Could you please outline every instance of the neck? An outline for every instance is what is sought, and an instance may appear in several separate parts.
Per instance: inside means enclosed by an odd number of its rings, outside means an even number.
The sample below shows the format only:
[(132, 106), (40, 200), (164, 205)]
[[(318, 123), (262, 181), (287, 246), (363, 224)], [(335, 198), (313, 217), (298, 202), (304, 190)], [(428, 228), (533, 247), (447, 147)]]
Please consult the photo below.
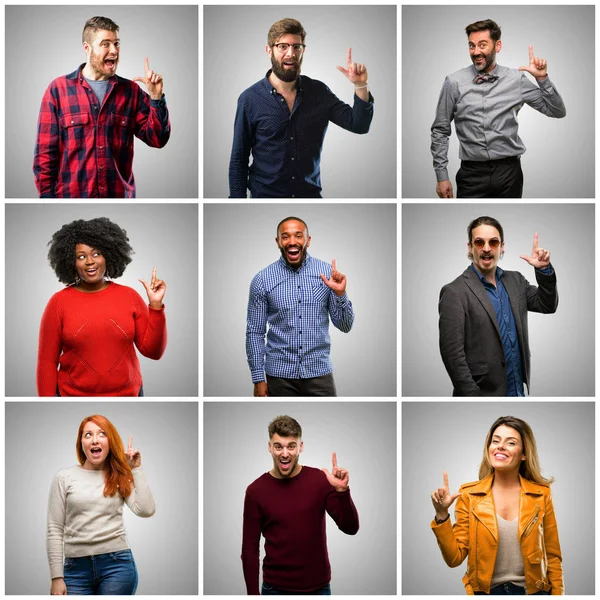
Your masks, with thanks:
[(101, 74), (99, 74), (93, 70), (88, 60), (82, 70), (82, 73), (85, 78), (94, 81), (101, 81), (109, 79), (111, 77)]
[(518, 470), (504, 471), (494, 470), (494, 479), (493, 486), (497, 488), (513, 488), (516, 486), (520, 486), (519, 474)]
[(88, 470), (93, 470), (98, 471), (103, 469), (104, 465), (104, 463), (99, 463), (101, 464), (95, 465), (91, 464), (87, 459), (82, 466), (83, 469)]
[[(289, 478), (297, 476), (300, 472), (303, 466), (299, 463), (297, 463), (292, 472), (289, 476), (285, 477), (286, 479)], [(281, 475), (276, 467), (273, 467), (269, 472), (274, 478), (283, 479), (285, 478)]]
[(107, 288), (110, 283), (104, 280), (96, 284), (89, 284), (85, 282), (81, 282), (74, 287), (80, 291), (86, 293), (93, 293), (101, 291)]
[(494, 61), (494, 63), (482, 72), (486, 73), (489, 73), (496, 68), (496, 63)]
[(472, 263), (475, 270), (480, 274), (490, 283), (495, 286), (496, 284), (496, 273), (497, 267), (494, 267), (491, 271), (484, 273), (479, 270), (475, 264), (476, 263)]
[(285, 82), (280, 79), (271, 71), (271, 72), (268, 78), (271, 84), (277, 91), (283, 95), (289, 94), (295, 91), (297, 86), (297, 80), (289, 82)]

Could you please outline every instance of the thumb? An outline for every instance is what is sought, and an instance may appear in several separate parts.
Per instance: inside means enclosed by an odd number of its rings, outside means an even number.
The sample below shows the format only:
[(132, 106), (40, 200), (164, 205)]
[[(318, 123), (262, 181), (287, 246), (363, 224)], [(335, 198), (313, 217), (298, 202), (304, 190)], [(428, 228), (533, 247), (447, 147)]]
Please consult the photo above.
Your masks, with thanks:
[(529, 67), (522, 66), (518, 68), (518, 71), (525, 71), (529, 72)]
[(147, 79), (144, 77), (135, 77), (131, 80), (135, 82), (138, 81), (143, 83), (147, 83)]
[(327, 285), (329, 285), (329, 281), (324, 274), (320, 274), (320, 276), (323, 282)]
[(150, 286), (149, 285), (146, 281), (142, 279), (138, 279), (143, 285), (147, 292), (150, 292), (151, 290)]
[(326, 476), (331, 476), (330, 472), (325, 468), (320, 469), (323, 471)]
[(526, 255), (519, 255), (519, 257), (529, 263), (531, 258), (530, 256)]
[(451, 502), (453, 503), (461, 494), (462, 493), (458, 492), (456, 493), (451, 495)]
[(336, 66), (337, 69), (345, 75), (347, 75), (348, 71), (342, 67), (340, 66)]

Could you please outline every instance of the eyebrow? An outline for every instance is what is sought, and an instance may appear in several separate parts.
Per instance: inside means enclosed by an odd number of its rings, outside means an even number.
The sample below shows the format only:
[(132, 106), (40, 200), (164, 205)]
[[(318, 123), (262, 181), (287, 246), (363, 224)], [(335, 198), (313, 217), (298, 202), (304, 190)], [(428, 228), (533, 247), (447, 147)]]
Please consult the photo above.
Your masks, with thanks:
[[(507, 440), (512, 440), (519, 441), (518, 438), (514, 437), (508, 437)], [(498, 435), (493, 435), (492, 439), (500, 439), (502, 438)]]
[(108, 39), (104, 39), (100, 41), (100, 43), (109, 42), (120, 42), (120, 38), (116, 38), (115, 40)]

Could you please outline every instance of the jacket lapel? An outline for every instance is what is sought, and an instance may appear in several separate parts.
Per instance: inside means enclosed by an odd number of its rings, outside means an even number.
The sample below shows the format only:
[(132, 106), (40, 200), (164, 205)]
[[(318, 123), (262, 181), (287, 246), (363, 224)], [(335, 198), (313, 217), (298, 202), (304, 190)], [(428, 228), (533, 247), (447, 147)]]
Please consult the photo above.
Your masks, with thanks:
[(496, 541), (498, 538), (498, 533), (496, 516), (491, 487), (493, 480), (493, 473), (482, 480), (469, 491), (473, 498), (471, 504), (473, 513), (478, 520), (487, 528)]
[(501, 336), (498, 323), (497, 316), (486, 291), (477, 274), (476, 274), (470, 265), (463, 273), (463, 277), (465, 277), (467, 286), (474, 294), (488, 314), (495, 328), (499, 338), (501, 339)]

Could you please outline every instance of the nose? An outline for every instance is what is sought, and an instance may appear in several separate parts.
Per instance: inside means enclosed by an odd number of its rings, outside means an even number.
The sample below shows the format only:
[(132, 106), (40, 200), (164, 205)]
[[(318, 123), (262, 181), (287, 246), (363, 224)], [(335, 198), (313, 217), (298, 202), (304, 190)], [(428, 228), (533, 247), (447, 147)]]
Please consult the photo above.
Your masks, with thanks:
[(94, 260), (92, 256), (90, 255), (88, 256), (87, 256), (85, 261), (86, 265), (89, 265), (94, 264)]
[(287, 50), (284, 56), (287, 58), (288, 57), (293, 57), (295, 53), (294, 48), (292, 45), (290, 45)]
[(289, 453), (287, 448), (284, 448), (282, 452), (283, 457), (287, 457)]

